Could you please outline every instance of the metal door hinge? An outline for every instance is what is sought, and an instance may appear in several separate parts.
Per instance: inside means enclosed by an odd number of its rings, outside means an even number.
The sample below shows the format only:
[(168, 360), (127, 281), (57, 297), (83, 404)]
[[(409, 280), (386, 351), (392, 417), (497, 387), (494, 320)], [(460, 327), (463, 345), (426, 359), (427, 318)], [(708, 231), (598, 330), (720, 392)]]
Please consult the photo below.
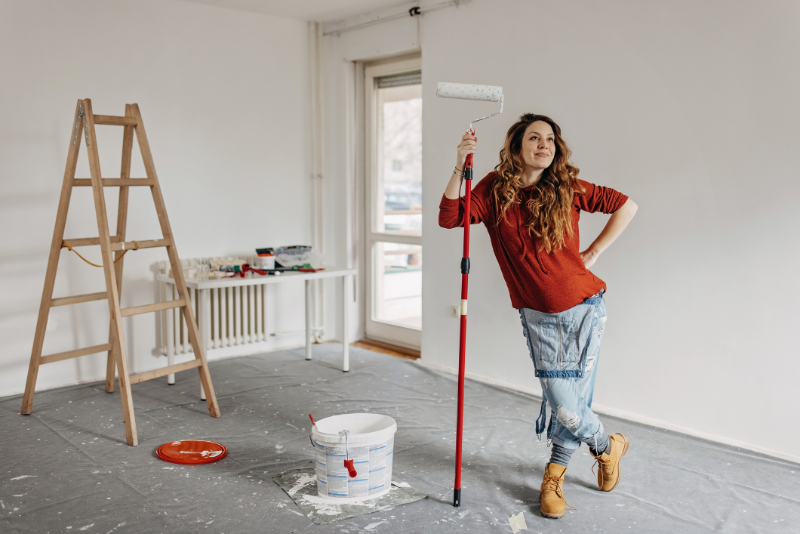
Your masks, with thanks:
[(86, 146), (89, 147), (88, 125), (83, 104), (82, 103), (79, 107), (75, 123), (72, 141), (72, 146), (75, 146), (80, 132), (81, 126), (83, 126), (85, 136)]

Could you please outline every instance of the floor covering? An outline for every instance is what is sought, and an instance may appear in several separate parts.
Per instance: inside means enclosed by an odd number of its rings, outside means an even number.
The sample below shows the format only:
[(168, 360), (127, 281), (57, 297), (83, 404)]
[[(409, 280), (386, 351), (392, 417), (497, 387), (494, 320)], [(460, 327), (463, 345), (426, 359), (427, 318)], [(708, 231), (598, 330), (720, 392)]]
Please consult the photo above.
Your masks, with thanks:
[[(302, 349), (211, 362), (210, 367), (223, 417), (209, 418), (205, 403), (198, 399), (199, 380), (196, 371), (180, 372), (177, 385), (168, 386), (163, 378), (132, 386), (140, 446), (133, 448), (125, 445), (119, 394), (105, 394), (102, 382), (36, 393), (32, 416), (19, 416), (21, 396), (0, 398), (0, 533), (121, 533), (126, 532), (213, 533), (394, 533), (513, 532), (508, 519), (522, 512), (528, 529), (521, 532), (768, 533), (800, 533), (800, 465), (759, 454), (607, 416), (600, 416), (610, 432), (625, 432), (632, 445), (622, 464), (623, 479), (613, 493), (598, 492), (589, 451), (583, 446), (574, 456), (563, 488), (568, 502), (576, 508), (557, 521), (539, 515), (538, 492), (549, 449), (537, 441), (534, 430), (539, 398), (469, 380), (466, 389), (462, 507), (452, 508), (456, 382), (452, 376), (432, 371), (413, 361), (351, 348), (351, 373), (341, 373), (340, 344), (314, 345), (314, 360), (305, 362)], [(393, 477), (428, 495), (425, 499), (325, 525), (314, 524), (272, 478), (293, 468), (305, 467), (312, 458), (309, 412), (318, 420), (332, 415), (365, 411), (390, 415), (397, 421)], [(155, 449), (164, 442), (185, 439), (210, 439), (228, 446), (228, 456), (219, 462), (197, 466), (168, 464), (155, 457)]]

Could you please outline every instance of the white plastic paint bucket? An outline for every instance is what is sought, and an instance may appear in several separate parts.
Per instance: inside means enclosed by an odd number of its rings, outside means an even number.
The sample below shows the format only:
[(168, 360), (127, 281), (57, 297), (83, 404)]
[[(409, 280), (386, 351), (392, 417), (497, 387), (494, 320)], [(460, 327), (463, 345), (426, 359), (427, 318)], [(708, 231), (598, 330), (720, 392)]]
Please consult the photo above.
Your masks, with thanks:
[[(316, 451), (315, 465), (316, 469), (318, 496), (336, 502), (344, 502), (375, 498), (388, 493), (391, 488), (394, 435), (397, 429), (394, 419), (385, 415), (365, 413), (336, 415), (319, 421), (312, 428), (311, 438)], [(352, 477), (344, 463), (347, 459), (352, 460), (357, 476)]]

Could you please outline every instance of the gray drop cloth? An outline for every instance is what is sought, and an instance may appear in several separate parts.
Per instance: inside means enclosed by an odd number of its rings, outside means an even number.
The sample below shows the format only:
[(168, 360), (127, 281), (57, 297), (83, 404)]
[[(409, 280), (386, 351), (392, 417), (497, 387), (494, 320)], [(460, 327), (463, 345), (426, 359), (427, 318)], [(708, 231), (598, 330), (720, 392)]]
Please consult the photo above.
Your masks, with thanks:
[[(196, 371), (181, 372), (174, 387), (161, 378), (132, 386), (140, 444), (136, 449), (125, 445), (119, 394), (105, 394), (102, 383), (36, 393), (32, 416), (19, 416), (20, 396), (0, 399), (0, 532), (138, 533), (149, 532), (190, 533), (389, 533), (511, 532), (509, 517), (522, 511), (530, 532), (602, 532), (693, 533), (697, 532), (786, 533), (800, 532), (800, 466), (769, 457), (602, 415), (609, 432), (626, 432), (633, 443), (622, 465), (623, 479), (614, 493), (599, 493), (591, 467), (593, 460), (584, 446), (574, 456), (564, 484), (565, 498), (576, 508), (557, 521), (539, 516), (538, 489), (550, 449), (535, 440), (534, 425), (540, 399), (468, 380), (466, 388), (462, 507), (452, 508), (456, 384), (453, 377), (428, 370), (413, 362), (351, 348), (351, 373), (340, 372), (340, 344), (314, 345), (314, 361), (304, 361), (303, 349), (212, 362), (210, 366), (223, 417), (209, 418), (205, 403), (198, 400), (199, 380)], [(319, 419), (337, 414), (364, 411), (386, 414), (396, 419), (394, 475), (430, 497), (413, 503), (327, 525), (314, 525), (272, 478), (312, 459), (308, 413)], [(154, 450), (164, 442), (193, 438), (219, 441), (230, 449), (227, 458), (202, 466), (174, 465), (155, 458)], [(42, 369), (51, 369), (75, 362), (59, 362)]]
[(305, 515), (318, 525), (326, 524), (368, 514), (384, 511), (389, 511), (398, 506), (414, 502), (427, 497), (424, 493), (416, 491), (407, 484), (402, 482), (393, 484), (389, 493), (377, 498), (351, 503), (338, 503), (334, 500), (320, 498), (317, 493), (316, 471), (313, 461), (306, 466), (292, 469), (278, 475), (274, 479), (278, 484), (292, 499)]

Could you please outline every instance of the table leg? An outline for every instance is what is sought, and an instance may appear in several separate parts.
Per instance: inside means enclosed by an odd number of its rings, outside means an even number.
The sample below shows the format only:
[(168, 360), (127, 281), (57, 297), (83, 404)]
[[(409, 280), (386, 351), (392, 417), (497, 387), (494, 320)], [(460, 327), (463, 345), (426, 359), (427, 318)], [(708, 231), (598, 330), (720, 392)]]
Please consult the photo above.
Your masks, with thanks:
[[(198, 301), (199, 323), (198, 327), (199, 331), (200, 342), (206, 352), (209, 345), (210, 337), (210, 313), (209, 290), (207, 289), (197, 291), (199, 299)], [(205, 401), (206, 397), (204, 389), (201, 382), (200, 387), (200, 396), (201, 400)]]
[(312, 313), (313, 309), (312, 302), (312, 284), (311, 280), (305, 280), (305, 317), (306, 339), (306, 360), (312, 360), (312, 344), (313, 340), (312, 333)]
[(343, 332), (342, 336), (343, 352), (342, 358), (343, 357), (342, 367), (343, 372), (347, 372), (350, 370), (349, 359), (349, 303), (350, 276), (343, 276), (342, 295), (343, 301), (342, 316)]

